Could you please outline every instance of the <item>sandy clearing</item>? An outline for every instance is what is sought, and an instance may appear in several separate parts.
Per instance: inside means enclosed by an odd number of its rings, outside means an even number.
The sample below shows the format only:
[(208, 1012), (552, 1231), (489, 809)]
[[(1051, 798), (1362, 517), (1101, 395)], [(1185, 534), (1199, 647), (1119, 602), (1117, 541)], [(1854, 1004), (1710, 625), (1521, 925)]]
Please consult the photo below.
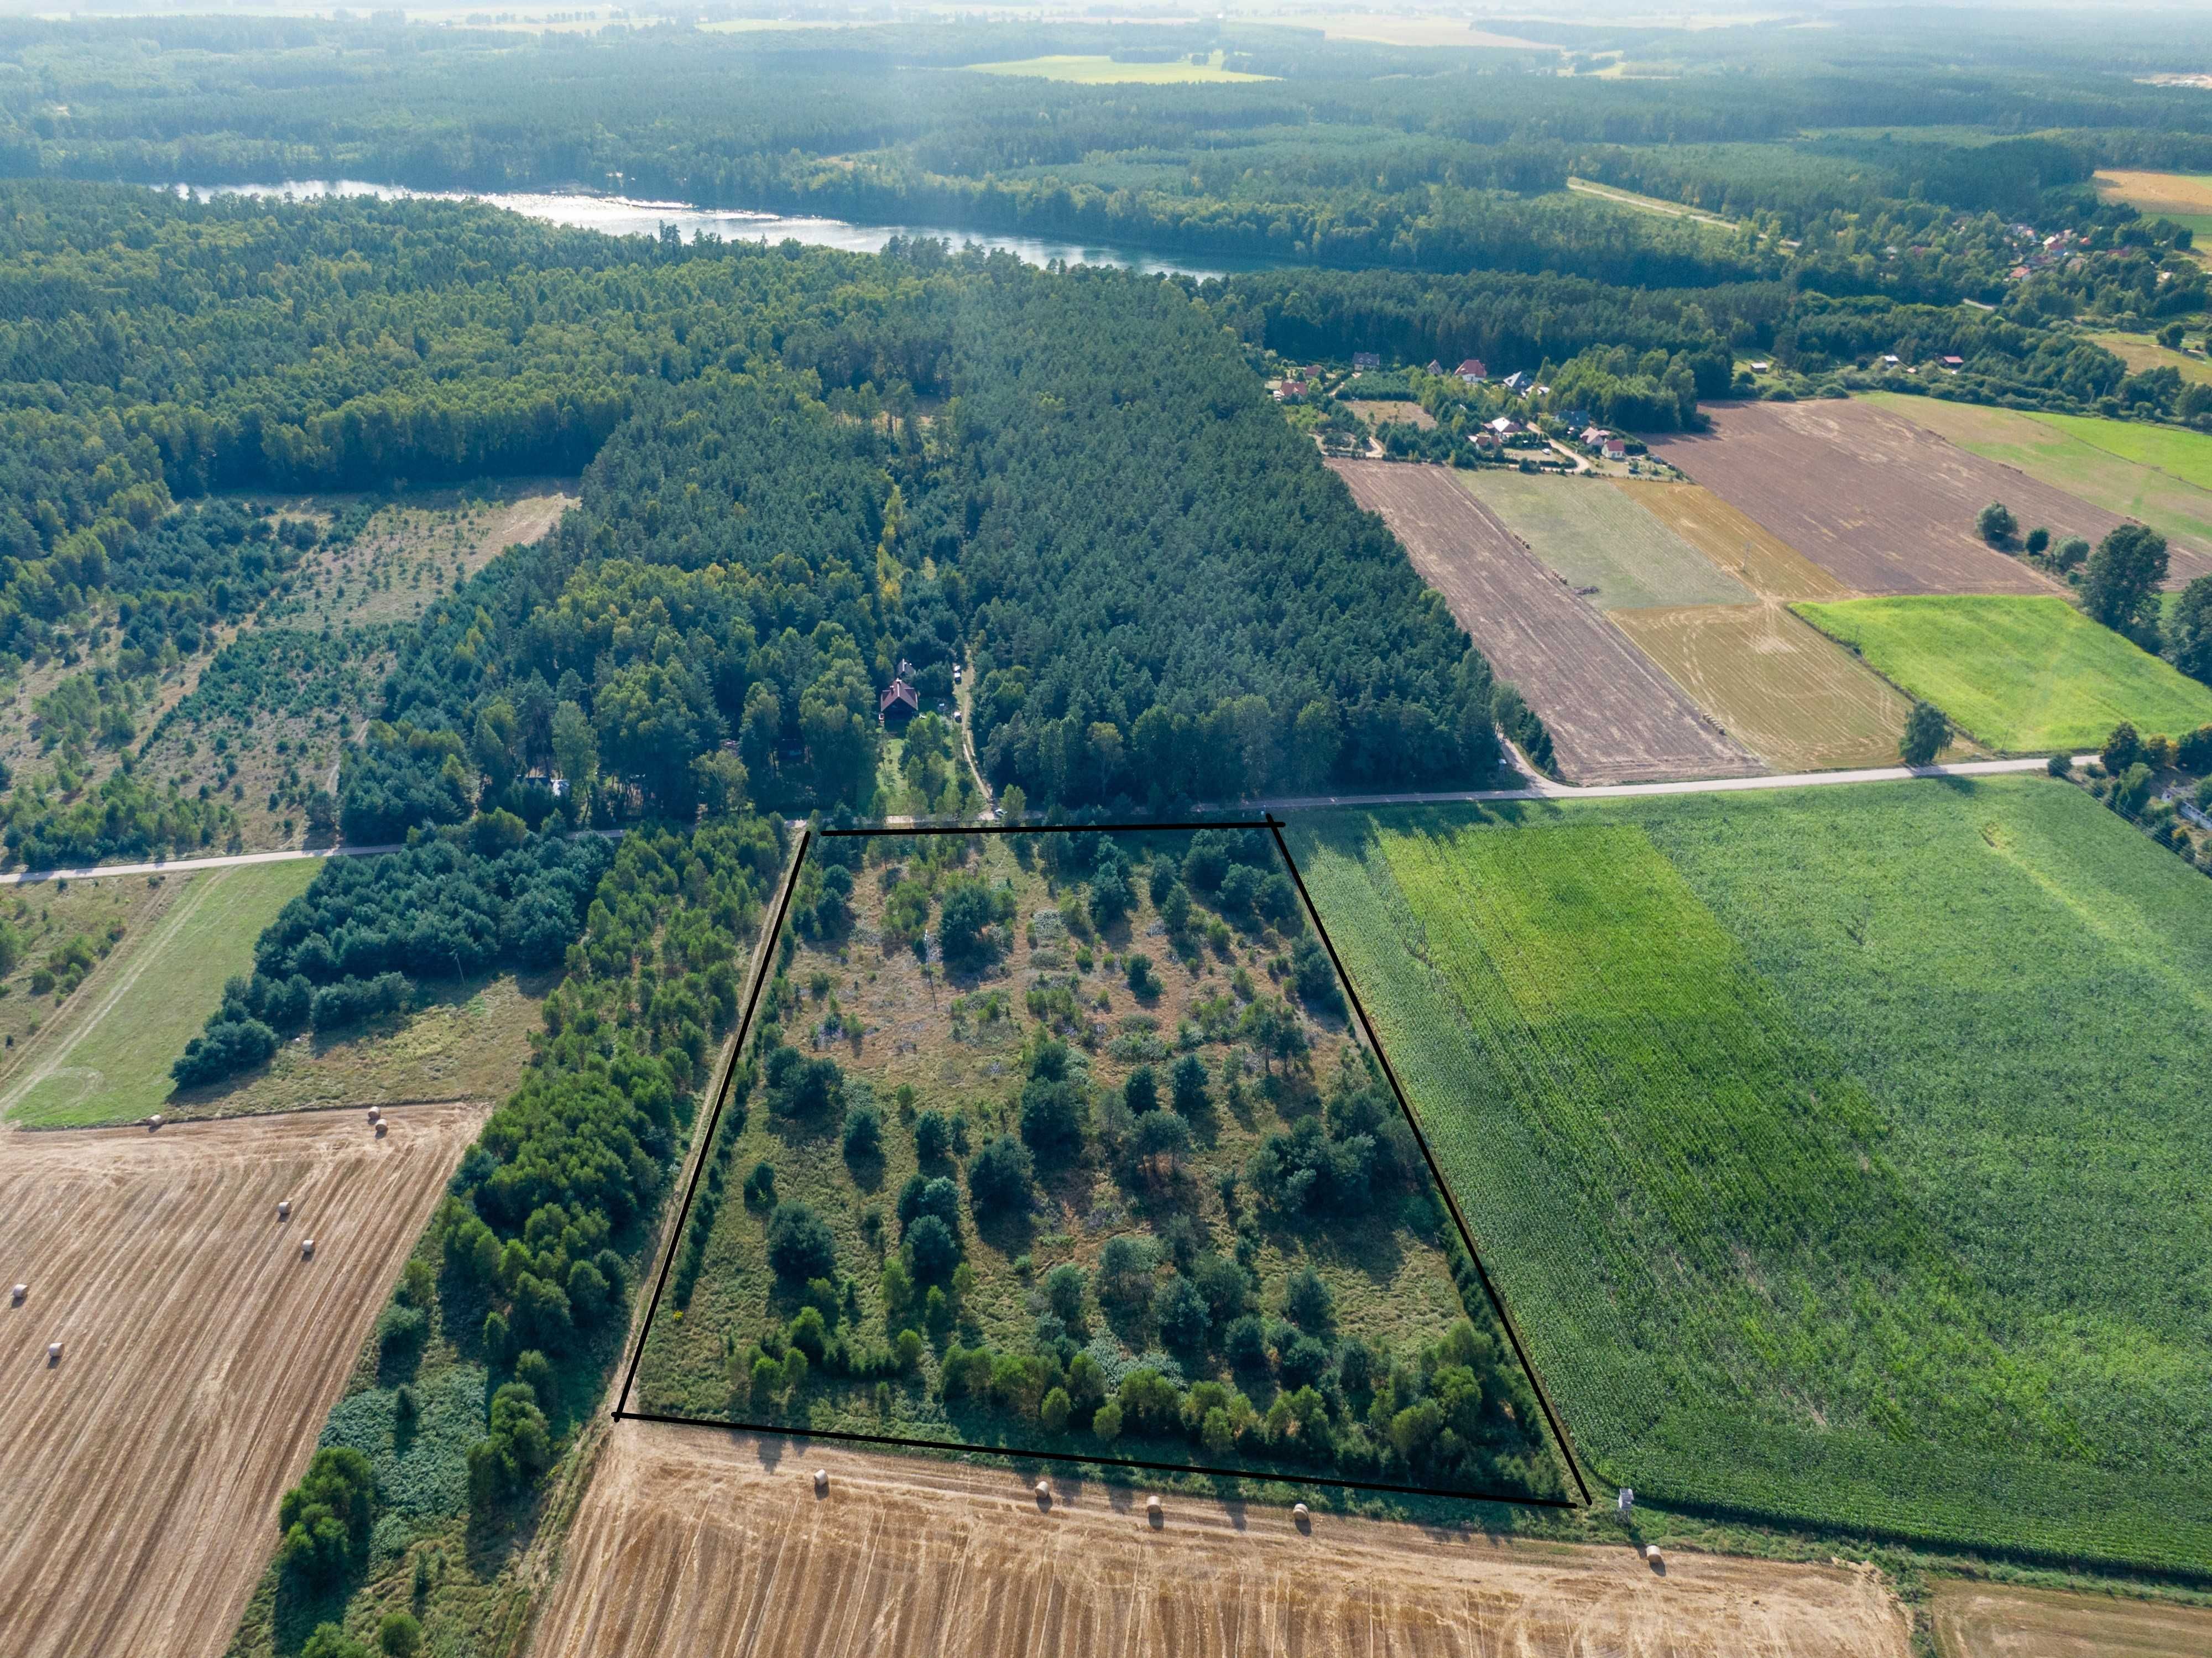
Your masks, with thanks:
[(1577, 784), (1749, 774), (1763, 769), (1759, 762), (1719, 733), (1682, 691), (1594, 607), (1575, 594), (1443, 467), (1377, 462), (1331, 462), (1362, 507), (1382, 513), (1423, 579), (1443, 595), (1454, 615), (1504, 677), (1517, 687), (1549, 727), (1561, 775)]
[(2024, 524), (2045, 524), (2061, 539), (2076, 534), (2095, 542), (2121, 521), (2118, 517), (2051, 485), (1958, 448), (1931, 432), (1865, 402), (1824, 400), (1815, 404), (1735, 404), (1713, 406), (1709, 433), (1654, 434), (1650, 449), (1853, 589), (1869, 594), (1955, 593), (2047, 593), (2060, 590), (2025, 565), (1985, 547), (1974, 533), (1977, 513), (1992, 500), (2003, 500)]
[[(1051, 1510), (1041, 1511), (1028, 1479), (1010, 1471), (837, 1450), (714, 1430), (631, 1422), (615, 1428), (581, 1507), (531, 1650), (539, 1658), (597, 1658), (679, 1652), (701, 1655), (1078, 1653), (1088, 1657), (1358, 1652), (1376, 1655), (1729, 1654), (1734, 1658), (1902, 1658), (1907, 1649), (1903, 1615), (1870, 1573), (1680, 1554), (1658, 1576), (1627, 1549), (1509, 1542), (1468, 1532), (1318, 1515), (1303, 1535), (1282, 1510), (1169, 1497), (1159, 1530), (1146, 1526), (1141, 1492), (1079, 1481), (1055, 1481)], [(831, 1474), (829, 1496), (817, 1501), (809, 1476), (818, 1467)]]
[[(220, 1655), (274, 1547), (276, 1499), (305, 1465), (386, 1294), (486, 1108), (468, 1105), (395, 1109), (383, 1141), (353, 1112), (133, 1129), (0, 1136), (0, 1279), (30, 1284), (26, 1305), (0, 1311), (0, 1625), (10, 1658), (115, 1653)], [(66, 1344), (60, 1365), (47, 1364), (46, 1343)], [(276, 1221), (278, 1199), (293, 1201), (291, 1221)], [(313, 1262), (300, 1260), (301, 1239), (317, 1242)]]
[(2212, 1649), (2212, 1608), (1946, 1579), (1936, 1586), (1931, 1613), (1939, 1651), (1947, 1658), (2197, 1658)]

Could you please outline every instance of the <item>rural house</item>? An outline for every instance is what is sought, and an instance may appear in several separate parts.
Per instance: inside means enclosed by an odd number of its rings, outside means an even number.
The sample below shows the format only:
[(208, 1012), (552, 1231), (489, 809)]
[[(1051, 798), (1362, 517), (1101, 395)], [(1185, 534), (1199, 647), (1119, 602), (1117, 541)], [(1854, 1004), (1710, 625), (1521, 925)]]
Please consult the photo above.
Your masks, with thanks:
[(1380, 367), (1380, 355), (1373, 352), (1354, 352), (1352, 358), (1352, 366), (1356, 371), (1376, 368)]
[(1481, 383), (1487, 379), (1486, 367), (1480, 359), (1469, 358), (1462, 361), (1454, 372), (1465, 384), (1474, 385)]
[(908, 661), (901, 659), (896, 674), (879, 698), (879, 720), (887, 728), (896, 725), (902, 727), (919, 712), (918, 693), (907, 677), (915, 671)]
[(1604, 459), (1612, 461), (1622, 461), (1626, 459), (1628, 452), (1624, 440), (1617, 437), (1608, 437), (1603, 440), (1601, 451)]

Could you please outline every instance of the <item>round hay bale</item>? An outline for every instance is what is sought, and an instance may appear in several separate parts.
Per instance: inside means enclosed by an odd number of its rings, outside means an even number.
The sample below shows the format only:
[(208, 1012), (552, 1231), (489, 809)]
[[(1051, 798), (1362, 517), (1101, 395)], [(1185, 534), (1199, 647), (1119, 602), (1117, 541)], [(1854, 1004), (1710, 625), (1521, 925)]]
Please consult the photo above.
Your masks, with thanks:
[(1294, 1516), (1300, 1519), (1304, 1519), (1309, 1516), (1310, 1511), (1307, 1504), (1302, 1501), (1294, 1504), (1292, 1511)]
[(1662, 1563), (1663, 1558), (1661, 1549), (1656, 1544), (1647, 1544), (1644, 1551), (1644, 1558), (1649, 1562), (1655, 1564)]
[(302, 1241), (301, 1248), (301, 1258), (304, 1260), (313, 1259), (315, 1248), (315, 1241), (310, 1238)]
[(1036, 1483), (1035, 1494), (1040, 1504), (1049, 1504), (1052, 1497), (1048, 1483), (1045, 1479), (1041, 1479)]
[(49, 1344), (47, 1347), (47, 1358), (50, 1367), (58, 1364), (61, 1360), (64, 1350), (63, 1342), (55, 1341)]
[(813, 1484), (817, 1495), (824, 1494), (828, 1491), (830, 1476), (826, 1469), (816, 1469), (813, 1474)]
[(20, 1306), (25, 1302), (27, 1293), (27, 1284), (19, 1283), (12, 1285), (10, 1296), (11, 1305)]
[(388, 1124), (380, 1119), (374, 1126), (374, 1137), (380, 1139), (386, 1136)]
[(280, 1222), (289, 1221), (291, 1211), (290, 1199), (280, 1200), (277, 1208), (277, 1218)]
[(367, 1118), (369, 1122), (374, 1123), (380, 1121), (382, 1115), (380, 1107), (373, 1105), (368, 1108)]
[(149, 1133), (157, 1132), (162, 1124), (162, 1117), (158, 1114), (152, 1114), (146, 1120), (146, 1126)]

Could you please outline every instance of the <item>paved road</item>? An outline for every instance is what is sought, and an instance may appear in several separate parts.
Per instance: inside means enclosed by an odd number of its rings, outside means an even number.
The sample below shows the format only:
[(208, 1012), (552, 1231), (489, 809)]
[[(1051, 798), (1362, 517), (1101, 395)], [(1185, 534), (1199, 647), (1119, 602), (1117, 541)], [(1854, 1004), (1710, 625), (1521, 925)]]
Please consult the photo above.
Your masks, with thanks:
[[(1287, 797), (1237, 803), (1233, 807), (1206, 807), (1206, 811), (1255, 809), (1285, 811), (1359, 806), (1576, 799), (1735, 792), (2039, 771), (2047, 767), (2045, 758), (2020, 758), (1913, 768), (1900, 767), (1678, 781), (1577, 786), (1560, 784), (1522, 768), (1529, 785), (1521, 788)], [(374, 846), (299, 849), (0, 874), (0, 886), (140, 874), (182, 872), (308, 859), (380, 855), (404, 848), (400, 843)], [(922, 821), (904, 817), (882, 819), (885, 826), (906, 826)], [(2075, 756), (2077, 766), (2099, 758), (2094, 753)], [(619, 838), (621, 829), (581, 831)]]
[[(1504, 789), (1280, 798), (1247, 803), (1263, 809), (1285, 811), (1348, 806), (1578, 799), (1772, 790), (1796, 787), (2043, 771), (2048, 765), (2045, 758), (2020, 758), (1918, 768), (1894, 767), (1693, 780), (1572, 786), (1531, 774), (1528, 786)], [(2092, 754), (2076, 756), (2077, 765), (2098, 758)]]

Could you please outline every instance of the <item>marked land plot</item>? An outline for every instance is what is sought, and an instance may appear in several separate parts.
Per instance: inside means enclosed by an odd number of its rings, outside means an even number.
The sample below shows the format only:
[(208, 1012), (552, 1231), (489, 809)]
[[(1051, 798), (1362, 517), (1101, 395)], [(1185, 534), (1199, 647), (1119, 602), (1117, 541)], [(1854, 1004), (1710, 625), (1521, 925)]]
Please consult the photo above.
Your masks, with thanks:
[(1510, 531), (1581, 594), (1603, 610), (1686, 605), (1731, 605), (1750, 602), (1753, 593), (1639, 505), (1632, 490), (1595, 478), (1530, 477), (1508, 470), (1453, 472)]
[(1740, 741), (1780, 771), (1894, 763), (1910, 701), (1847, 652), (1780, 606), (1748, 604), (1613, 611), (1610, 618)]
[(2127, 1600), (2100, 1594), (2071, 1594), (2010, 1585), (1949, 1579), (1936, 1583), (1930, 1612), (1938, 1651), (1946, 1658), (2198, 1658), (2212, 1649), (2212, 1607)]
[[(690, 1187), (617, 1413), (1144, 1470), (1188, 1489), (1266, 1481), (1567, 1507), (1589, 1497), (1556, 1450), (1559, 1436), (1390, 1079), (1362, 1041), (1274, 834), (1245, 827), (935, 835), (920, 843), (890, 832), (817, 835), (802, 853), (791, 952), (748, 1025), (743, 1070), (709, 1122), (703, 1184)], [(1370, 1436), (1376, 1376), (1393, 1377), (1401, 1415), (1441, 1364), (1475, 1383), (1449, 1436)], [(1261, 995), (1255, 975), (1287, 938), (1306, 959), (1305, 976), (1285, 995)], [(1261, 1309), (1280, 1308), (1290, 1322), (1270, 1339)], [(859, 1284), (842, 1297), (823, 1286), (848, 1272)], [(927, 932), (933, 890), (944, 895), (938, 930)], [(826, 922), (820, 893), (850, 897)], [(746, 1169), (741, 1196), (725, 1196), (732, 1169)]]
[(1717, 731), (1683, 692), (1592, 607), (1574, 594), (1443, 468), (1372, 462), (1332, 462), (1363, 507), (1382, 513), (1425, 580), (1443, 594), (1458, 620), (1504, 678), (1515, 683), (1550, 728), (1561, 775), (1578, 784), (1754, 774), (1762, 768), (1752, 756)]
[[(1977, 455), (2021, 470), (2094, 505), (2158, 528), (2169, 537), (2169, 588), (2177, 588), (2212, 569), (2212, 438), (2198, 433), (2104, 418), (2045, 414), (1879, 394), (1881, 405)], [(2039, 521), (2023, 516), (2024, 528)]]
[(1695, 484), (1638, 481), (1614, 484), (1712, 562), (1761, 596), (1783, 600), (1838, 598), (1850, 596), (1851, 590), (1759, 523), (1708, 489)]
[[(0, 1473), (0, 1625), (10, 1658), (58, 1658), (97, 1653), (221, 1654), (276, 1545), (278, 1496), (305, 1465), (388, 1289), (484, 1111), (459, 1106), (398, 1109), (382, 1140), (355, 1114), (319, 1114), (245, 1122), (0, 1137), (0, 1278), (30, 1286), (22, 1307), (0, 1307), (0, 1419), (9, 1424), (6, 1466)], [(45, 1356), (51, 1341), (64, 1344), (58, 1364)], [(280, 1199), (294, 1205), (289, 1222), (276, 1219)]]
[(1649, 440), (1653, 451), (1824, 568), (1850, 589), (1869, 593), (2026, 593), (2053, 592), (2056, 587), (2032, 569), (1984, 545), (1975, 532), (1976, 516), (1992, 500), (2003, 500), (2025, 525), (2045, 524), (2058, 539), (2079, 534), (2095, 542), (2119, 522), (2118, 517), (2053, 487), (1960, 449), (1913, 423), (1862, 401), (1824, 401), (1815, 404), (1747, 404), (1713, 407), (1708, 433), (1659, 434)]
[[(1304, 1534), (1281, 1512), (1169, 1495), (1158, 1529), (1147, 1525), (1141, 1493), (1122, 1485), (1053, 1480), (1048, 1505), (1016, 1473), (756, 1440), (711, 1430), (644, 1424), (613, 1436), (586, 1491), (532, 1649), (536, 1658), (623, 1658), (643, 1652), (848, 1658), (876, 1654), (1175, 1653), (1187, 1658), (1266, 1652), (1419, 1653), (1445, 1658), (1499, 1658), (1531, 1652), (1609, 1651), (1677, 1658), (1727, 1651), (1789, 1658), (1905, 1658), (1904, 1617), (1871, 1572), (1671, 1553), (1662, 1578), (1626, 1549), (1514, 1543), (1475, 1531), (1317, 1515)], [(817, 1500), (811, 1474), (828, 1473), (829, 1491)]]

